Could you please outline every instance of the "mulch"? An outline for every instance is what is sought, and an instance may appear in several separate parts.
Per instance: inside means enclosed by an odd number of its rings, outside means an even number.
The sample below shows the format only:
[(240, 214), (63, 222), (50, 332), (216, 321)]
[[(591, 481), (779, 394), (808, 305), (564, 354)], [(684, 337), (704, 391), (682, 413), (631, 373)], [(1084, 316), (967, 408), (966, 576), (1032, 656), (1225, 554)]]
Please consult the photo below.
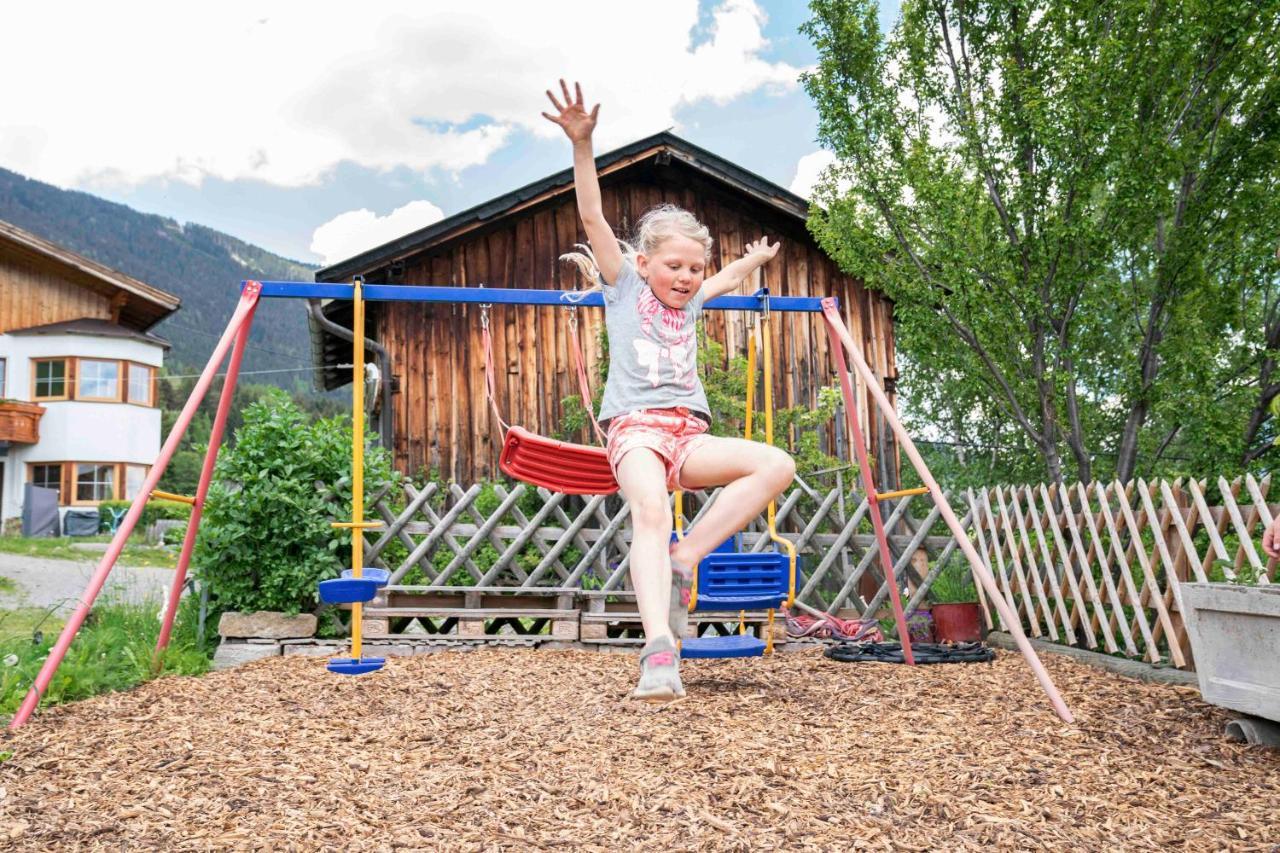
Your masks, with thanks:
[(916, 667), (835, 662), (814, 650), (754, 660), (686, 662), (687, 699), (670, 705), (644, 705), (624, 699), (635, 675), (635, 657), (578, 651), (485, 650), (393, 658), (380, 673), (354, 678), (329, 675), (321, 658), (279, 657), (199, 678), (165, 678), (132, 691), (39, 711), (30, 724), (0, 745), (14, 754), (0, 765), (0, 845), (8, 849), (597, 849), (1126, 849), (1165, 848), (1273, 850), (1280, 839), (1280, 753), (1224, 740), (1227, 713), (1204, 704), (1194, 689), (1139, 683), (1051, 655), (1045, 662), (1079, 720), (1061, 725), (1017, 654), (1001, 652), (994, 663)]

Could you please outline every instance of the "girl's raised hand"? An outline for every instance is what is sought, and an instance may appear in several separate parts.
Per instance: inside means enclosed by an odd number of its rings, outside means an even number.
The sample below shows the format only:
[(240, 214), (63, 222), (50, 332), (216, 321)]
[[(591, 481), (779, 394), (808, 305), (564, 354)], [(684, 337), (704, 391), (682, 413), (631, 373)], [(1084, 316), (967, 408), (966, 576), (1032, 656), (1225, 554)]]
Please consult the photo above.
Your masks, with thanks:
[(757, 259), (762, 264), (766, 263), (777, 255), (780, 248), (780, 242), (769, 245), (767, 237), (763, 237), (758, 240), (746, 243), (746, 257)]
[(559, 114), (555, 116), (543, 111), (543, 116), (562, 128), (571, 141), (577, 142), (591, 139), (599, 111), (599, 103), (589, 113), (585, 109), (581, 87), (575, 82), (576, 97), (571, 96), (565, 81), (561, 78), (560, 83), (564, 99), (564, 104), (557, 100), (549, 89), (545, 92)]

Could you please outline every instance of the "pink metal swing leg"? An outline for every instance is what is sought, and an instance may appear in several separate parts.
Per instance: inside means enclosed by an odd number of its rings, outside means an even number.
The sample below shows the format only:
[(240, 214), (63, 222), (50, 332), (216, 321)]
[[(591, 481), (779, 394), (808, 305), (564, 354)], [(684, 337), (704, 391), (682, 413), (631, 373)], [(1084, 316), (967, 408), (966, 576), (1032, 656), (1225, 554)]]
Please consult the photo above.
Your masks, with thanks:
[(250, 319), (260, 296), (261, 284), (249, 281), (242, 292), (237, 308), (150, 471), (140, 492), (125, 515), (86, 589), (9, 726), (10, 731), (18, 730), (29, 719), (100, 592), (141, 515), (148, 498), (158, 483), (200, 404), (210, 387), (219, 366), (242, 329)]
[(1005, 601), (993, 578), (967, 536), (941, 490), (899, 419), (874, 374), (866, 362), (840, 316), (834, 299), (824, 299), (822, 304), (829, 331), (839, 339), (834, 343), (848, 351), (855, 368), (929, 492), (958, 545), (969, 561), (973, 575), (985, 590), (1013, 637), (1017, 646), (1061, 719), (1072, 724), (1074, 718), (1022, 630), (1020, 621)]
[(167, 602), (162, 626), (158, 638), (152, 664), (154, 672), (159, 670), (163, 651), (168, 644), (192, 554), (205, 502), (234, 394), (244, 350), (247, 344), (256, 307), (256, 302), (247, 312), (236, 335), (234, 346), (226, 372), (195, 497)]

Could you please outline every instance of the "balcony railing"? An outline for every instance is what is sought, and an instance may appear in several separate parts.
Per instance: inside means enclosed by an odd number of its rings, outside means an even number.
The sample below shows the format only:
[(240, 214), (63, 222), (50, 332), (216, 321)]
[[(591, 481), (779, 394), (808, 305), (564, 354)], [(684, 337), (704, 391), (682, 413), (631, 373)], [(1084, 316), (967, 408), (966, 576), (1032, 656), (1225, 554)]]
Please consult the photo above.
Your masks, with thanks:
[(39, 422), (46, 409), (38, 404), (9, 400), (0, 400), (0, 441), (19, 444), (33, 444), (39, 442)]

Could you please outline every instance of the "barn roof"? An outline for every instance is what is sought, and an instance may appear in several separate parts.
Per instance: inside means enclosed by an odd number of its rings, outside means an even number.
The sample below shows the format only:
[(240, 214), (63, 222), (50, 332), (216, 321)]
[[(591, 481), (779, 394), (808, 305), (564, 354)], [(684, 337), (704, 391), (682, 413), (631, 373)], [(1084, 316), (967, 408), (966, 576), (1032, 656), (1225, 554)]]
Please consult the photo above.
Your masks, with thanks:
[(120, 324), (144, 332), (179, 308), (181, 301), (179, 297), (87, 258), (4, 221), (0, 221), (0, 243), (8, 252), (53, 262), (63, 269), (67, 279), (104, 295), (121, 299)]
[[(372, 271), (495, 220), (573, 189), (573, 169), (569, 168), (449, 217), (441, 221), (316, 272), (315, 279), (320, 282), (345, 281), (358, 274), (368, 275)], [(664, 131), (596, 157), (597, 172), (603, 177), (652, 159), (662, 163), (675, 160), (804, 222), (808, 214), (808, 201), (790, 191), (671, 133)]]

